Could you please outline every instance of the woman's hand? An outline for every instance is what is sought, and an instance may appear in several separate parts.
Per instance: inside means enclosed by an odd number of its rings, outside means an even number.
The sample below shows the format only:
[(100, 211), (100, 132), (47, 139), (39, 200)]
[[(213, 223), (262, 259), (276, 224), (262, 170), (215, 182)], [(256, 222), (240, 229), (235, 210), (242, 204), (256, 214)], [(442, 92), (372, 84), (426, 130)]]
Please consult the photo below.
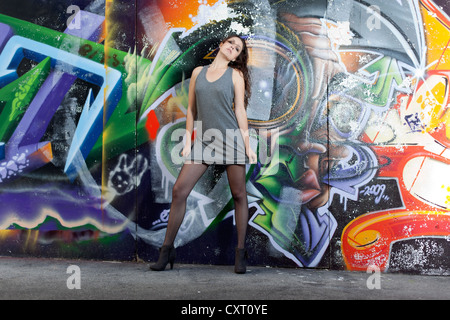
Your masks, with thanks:
[(190, 142), (186, 142), (186, 143), (182, 151), (181, 152), (181, 156), (185, 158), (188, 157), (191, 151), (191, 144)]
[(251, 164), (253, 164), (257, 162), (257, 156), (255, 152), (250, 148), (248, 148), (246, 152), (247, 155)]

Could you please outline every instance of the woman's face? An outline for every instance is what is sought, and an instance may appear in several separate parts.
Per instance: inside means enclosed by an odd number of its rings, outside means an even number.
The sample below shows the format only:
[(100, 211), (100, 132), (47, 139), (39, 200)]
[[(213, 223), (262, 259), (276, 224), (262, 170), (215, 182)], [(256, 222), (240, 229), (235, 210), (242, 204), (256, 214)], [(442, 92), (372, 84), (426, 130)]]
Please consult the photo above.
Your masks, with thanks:
[(229, 61), (234, 61), (241, 53), (243, 49), (243, 41), (238, 37), (231, 37), (220, 44), (220, 50), (226, 57)]

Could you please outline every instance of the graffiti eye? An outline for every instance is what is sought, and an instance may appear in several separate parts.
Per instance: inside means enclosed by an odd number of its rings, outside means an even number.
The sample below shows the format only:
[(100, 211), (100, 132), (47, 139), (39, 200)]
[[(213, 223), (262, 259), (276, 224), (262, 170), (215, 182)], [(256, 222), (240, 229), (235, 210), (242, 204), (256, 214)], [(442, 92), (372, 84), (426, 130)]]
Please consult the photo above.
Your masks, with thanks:
[(330, 96), (328, 103), (328, 110), (329, 114), (328, 118), (331, 126), (338, 133), (343, 137), (346, 138), (353, 136), (361, 129), (364, 112), (364, 106), (360, 103), (352, 99), (346, 97), (338, 96)]
[(306, 94), (305, 85), (305, 71), (302, 66), (301, 58), (298, 54), (294, 53), (281, 43), (274, 40), (254, 38), (249, 44), (250, 58), (249, 64), (251, 71), (253, 81), (251, 98), (248, 110), (248, 115), (249, 121), (253, 127), (278, 127), (285, 124), (296, 115), (303, 103), (304, 98)]

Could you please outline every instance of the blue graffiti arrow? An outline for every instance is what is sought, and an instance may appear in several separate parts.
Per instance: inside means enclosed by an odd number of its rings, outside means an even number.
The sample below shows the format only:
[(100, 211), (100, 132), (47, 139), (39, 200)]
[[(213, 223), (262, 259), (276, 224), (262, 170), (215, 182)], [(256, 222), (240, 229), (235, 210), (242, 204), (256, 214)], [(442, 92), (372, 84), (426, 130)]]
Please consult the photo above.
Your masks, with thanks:
[[(85, 159), (103, 131), (103, 122), (108, 120), (115, 108), (122, 95), (121, 73), (119, 71), (90, 60), (33, 40), (18, 36), (13, 36), (9, 40), (0, 56), (0, 75), (5, 74), (10, 74), (12, 69), (16, 69), (23, 58), (39, 62), (47, 57), (51, 57), (51, 66), (56, 70), (71, 74), (83, 80), (94, 84), (101, 87), (95, 99), (89, 98), (83, 110), (71, 143), (64, 171), (73, 182), (77, 174), (77, 166), (75, 160), (79, 152)], [(106, 113), (103, 112), (106, 105)]]

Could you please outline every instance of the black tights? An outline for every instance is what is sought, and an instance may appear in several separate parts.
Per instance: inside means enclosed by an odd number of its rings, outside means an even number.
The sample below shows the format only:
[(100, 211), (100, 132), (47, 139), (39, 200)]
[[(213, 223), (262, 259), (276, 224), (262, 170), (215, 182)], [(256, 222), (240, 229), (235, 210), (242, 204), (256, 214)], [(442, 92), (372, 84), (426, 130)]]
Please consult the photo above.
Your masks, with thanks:
[[(165, 238), (163, 245), (173, 245), (176, 236), (185, 216), (187, 198), (195, 185), (208, 168), (208, 165), (199, 163), (185, 163), (182, 168), (173, 188), (172, 195), (172, 201)], [(248, 221), (248, 203), (246, 190), (245, 171), (245, 165), (227, 165), (226, 170), (229, 183), (235, 207), (235, 217), (237, 233), (237, 248), (244, 248)]]

